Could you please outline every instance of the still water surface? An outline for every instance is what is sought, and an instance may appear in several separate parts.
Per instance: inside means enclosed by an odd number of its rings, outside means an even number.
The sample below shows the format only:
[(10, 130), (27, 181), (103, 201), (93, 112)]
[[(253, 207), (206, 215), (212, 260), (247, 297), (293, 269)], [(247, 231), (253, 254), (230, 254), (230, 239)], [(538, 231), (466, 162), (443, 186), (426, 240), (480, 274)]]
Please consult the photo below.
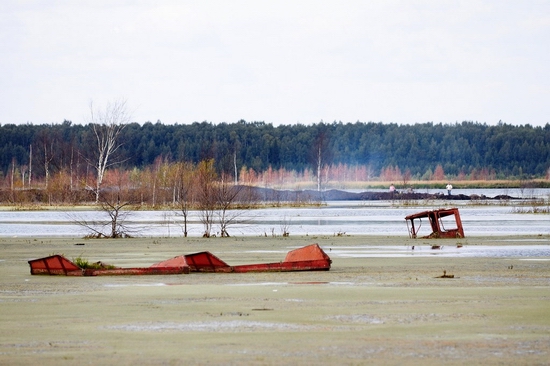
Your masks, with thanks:
[[(231, 236), (280, 236), (285, 230), (292, 235), (369, 235), (408, 236), (408, 229), (404, 217), (417, 212), (442, 207), (459, 206), (466, 236), (517, 235), (550, 235), (550, 214), (516, 213), (517, 209), (525, 211), (531, 208), (512, 201), (505, 204), (477, 205), (462, 201), (448, 201), (432, 202), (430, 206), (399, 206), (395, 203), (384, 201), (343, 202), (334, 201), (320, 207), (290, 208), (273, 208), (230, 212), (236, 222), (227, 227)], [(75, 223), (78, 221), (110, 221), (105, 213), (97, 211), (0, 211), (0, 237), (49, 237), (53, 236), (74, 237), (82, 237), (90, 232), (87, 228)], [(130, 213), (126, 219), (130, 231), (134, 236), (153, 237), (175, 237), (182, 236), (182, 218), (174, 211), (137, 211)], [(189, 219), (188, 231), (190, 236), (202, 236), (203, 228), (197, 212), (192, 212)], [(214, 225), (213, 231), (214, 235), (220, 229)]]

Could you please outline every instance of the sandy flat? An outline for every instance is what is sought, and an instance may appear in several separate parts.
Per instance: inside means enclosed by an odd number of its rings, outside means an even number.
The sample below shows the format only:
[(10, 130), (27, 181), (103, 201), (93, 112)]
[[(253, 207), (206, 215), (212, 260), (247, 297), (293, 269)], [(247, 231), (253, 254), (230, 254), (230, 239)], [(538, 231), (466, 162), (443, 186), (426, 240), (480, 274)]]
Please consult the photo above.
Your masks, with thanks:
[[(450, 364), (523, 365), (550, 364), (550, 256), (483, 257), (441, 256), (449, 248), (456, 250), (457, 243), (466, 249), (506, 245), (550, 246), (550, 237), (480, 237), (436, 241), (444, 248), (439, 252), (430, 250), (433, 241), (395, 237), (350, 236), (199, 238), (149, 238), (106, 240), (92, 240), (60, 238), (0, 238), (0, 365), (70, 365), (74, 364), (161, 365), (277, 365)], [(146, 266), (179, 255), (208, 250), (231, 265), (282, 261), (289, 250), (312, 243), (320, 244), (333, 260), (331, 271), (324, 272), (217, 274), (194, 273), (183, 275), (89, 277), (31, 276), (27, 260), (63, 253), (69, 260), (79, 256), (124, 267)], [(444, 272), (455, 278), (438, 278)]]

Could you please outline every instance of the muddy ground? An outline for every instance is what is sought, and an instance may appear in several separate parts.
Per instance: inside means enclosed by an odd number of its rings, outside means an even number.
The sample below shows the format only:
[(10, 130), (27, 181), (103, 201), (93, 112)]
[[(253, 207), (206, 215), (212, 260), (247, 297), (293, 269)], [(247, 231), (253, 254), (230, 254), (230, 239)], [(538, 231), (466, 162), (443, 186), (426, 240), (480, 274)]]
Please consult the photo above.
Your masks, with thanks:
[[(150, 238), (107, 240), (39, 238), (0, 238), (0, 365), (81, 365), (85, 364), (118, 365), (281, 365), (446, 364), (525, 365), (550, 364), (550, 258), (447, 258), (436, 255), (387, 258), (355, 258), (355, 249), (365, 245), (398, 245), (407, 250), (430, 252), (431, 241), (392, 237), (308, 237), (280, 238)], [(144, 266), (179, 255), (208, 250), (231, 265), (281, 261), (287, 251), (311, 243), (319, 243), (333, 259), (332, 270), (325, 272), (230, 274), (193, 274), (157, 276), (79, 277), (30, 276), (27, 260), (63, 253), (69, 259), (79, 257), (125, 267)], [(443, 246), (526, 245), (550, 245), (550, 237), (473, 238), (437, 241)], [(444, 271), (455, 278), (438, 278)]]

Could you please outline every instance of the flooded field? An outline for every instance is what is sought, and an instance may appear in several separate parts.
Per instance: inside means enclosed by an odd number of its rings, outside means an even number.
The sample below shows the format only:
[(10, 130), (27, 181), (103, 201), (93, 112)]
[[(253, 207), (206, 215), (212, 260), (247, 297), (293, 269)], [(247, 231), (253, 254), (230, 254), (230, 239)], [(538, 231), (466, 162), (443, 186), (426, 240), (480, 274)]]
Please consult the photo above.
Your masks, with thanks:
[[(325, 203), (318, 207), (286, 208), (274, 208), (238, 211), (231, 211), (232, 223), (228, 227), (228, 231), (231, 236), (279, 236), (285, 231), (293, 235), (377, 235), (408, 236), (408, 231), (404, 216), (420, 211), (442, 207), (459, 206), (466, 236), (491, 235), (550, 235), (550, 213), (529, 213), (532, 208), (523, 201), (494, 202), (483, 204), (465, 201), (411, 202), (369, 201), (337, 201)], [(96, 211), (24, 211), (2, 210), (0, 214), (0, 237), (59, 236), (82, 237), (90, 231), (75, 222), (81, 221), (100, 221), (109, 222), (108, 216), (104, 213)], [(134, 236), (151, 237), (175, 237), (182, 236), (182, 217), (175, 211), (136, 211), (128, 214), (124, 222)], [(190, 212), (188, 231), (190, 236), (202, 236), (203, 229), (198, 212)], [(219, 229), (214, 222), (213, 235), (219, 234)]]
[[(74, 222), (102, 220), (98, 211), (0, 211), (0, 364), (19, 365), (99, 364), (198, 365), (360, 365), (365, 364), (458, 365), (480, 364), (491, 365), (548, 364), (550, 351), (550, 215), (530, 213), (525, 200), (488, 202), (442, 201), (432, 202), (328, 202), (318, 207), (275, 208), (234, 212), (234, 224), (228, 227), (231, 238), (200, 238), (203, 228), (196, 211), (190, 216), (190, 237), (182, 238), (181, 219), (175, 211), (132, 211), (125, 221), (138, 236), (130, 239), (82, 239), (87, 230)], [(332, 259), (331, 271), (271, 273), (199, 273), (174, 275), (79, 277), (31, 276), (28, 261), (58, 253), (70, 259), (79, 257), (123, 267), (143, 267), (184, 254), (209, 251), (231, 265), (280, 262), (289, 250), (317, 242)], [(439, 239), (409, 239), (405, 216), (421, 211), (456, 206), (460, 208), (465, 238)]]
[[(61, 237), (0, 238), (0, 364), (17, 365), (103, 364), (108, 365), (361, 365), (365, 364), (456, 365), (484, 364), (489, 365), (547, 364), (550, 356), (550, 274), (548, 236), (493, 236), (438, 240), (441, 249), (431, 250), (432, 241), (401, 236), (376, 236), (292, 235), (288, 237), (178, 238), (88, 239)], [(62, 252), (67, 258), (81, 257), (125, 267), (144, 266), (179, 255), (208, 250), (232, 265), (281, 261), (288, 250), (315, 242), (332, 258), (331, 271), (271, 273), (196, 273), (176, 275), (80, 277), (30, 276), (28, 260)]]
[(523, 258), (527, 260), (545, 260), (550, 261), (550, 237), (538, 240), (530, 240), (529, 243), (538, 242), (540, 245), (497, 245), (503, 243), (500, 239), (496, 245), (487, 246), (469, 245), (463, 245), (463, 241), (459, 241), (460, 245), (459, 248), (454, 242), (449, 245), (443, 245), (436, 249), (432, 249), (430, 245), (425, 241), (413, 246), (410, 243), (406, 246), (383, 246), (371, 245), (348, 247), (350, 248), (342, 247), (331, 251), (332, 256), (344, 258), (394, 258), (401, 257), (405, 258), (420, 257), (439, 257), (470, 258), (474, 257), (483, 258)]

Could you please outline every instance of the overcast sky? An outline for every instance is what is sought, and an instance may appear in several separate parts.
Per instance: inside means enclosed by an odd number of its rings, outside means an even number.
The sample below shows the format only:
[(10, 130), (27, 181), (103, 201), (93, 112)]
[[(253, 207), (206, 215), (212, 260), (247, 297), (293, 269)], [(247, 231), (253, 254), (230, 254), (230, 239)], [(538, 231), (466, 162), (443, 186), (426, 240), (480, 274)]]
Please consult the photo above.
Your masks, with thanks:
[(61, 123), (64, 119), (83, 124), (89, 115), (89, 104), (102, 105), (120, 98), (125, 99), (135, 122), (191, 123), (195, 121), (223, 122), (252, 121), (280, 124), (369, 121), (406, 124), (433, 122), (453, 123), (466, 120), (492, 124), (499, 123), (544, 125), (550, 121), (550, 1), (411, 1), (242, 0), (152, 1), (86, 0), (0, 0), (0, 123)]

